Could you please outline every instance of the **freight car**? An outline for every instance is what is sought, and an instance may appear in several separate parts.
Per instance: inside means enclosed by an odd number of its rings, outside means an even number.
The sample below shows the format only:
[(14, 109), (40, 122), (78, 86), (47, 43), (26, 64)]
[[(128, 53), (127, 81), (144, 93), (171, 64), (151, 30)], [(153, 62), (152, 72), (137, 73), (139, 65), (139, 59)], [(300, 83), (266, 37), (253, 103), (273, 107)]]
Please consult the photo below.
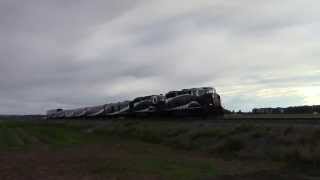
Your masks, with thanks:
[(165, 94), (144, 96), (135, 98), (131, 101), (127, 101), (107, 104), (97, 106), (66, 110), (62, 109), (56, 109), (47, 111), (47, 118), (50, 119), (84, 118), (99, 117), (108, 118), (115, 117), (138, 116), (206, 116), (210, 115), (215, 116), (223, 115), (223, 108), (222, 108), (220, 96), (213, 87), (203, 87), (199, 88), (183, 89), (179, 91), (171, 91)]

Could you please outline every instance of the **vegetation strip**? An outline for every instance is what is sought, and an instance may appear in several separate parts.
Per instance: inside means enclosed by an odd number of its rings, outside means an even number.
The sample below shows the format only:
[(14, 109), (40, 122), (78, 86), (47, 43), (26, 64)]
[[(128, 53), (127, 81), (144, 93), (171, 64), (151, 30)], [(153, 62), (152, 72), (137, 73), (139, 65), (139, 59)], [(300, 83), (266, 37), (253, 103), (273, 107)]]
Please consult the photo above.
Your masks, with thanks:
[[(318, 140), (320, 136), (320, 130), (316, 128), (314, 129), (307, 129), (291, 126), (276, 128), (260, 126), (248, 123), (225, 127), (216, 127), (209, 123), (203, 122), (192, 122), (186, 123), (182, 121), (132, 121), (120, 120), (122, 121), (111, 121), (105, 124), (98, 124), (67, 122), (57, 124), (17, 122), (0, 122), (0, 151), (7, 151), (13, 149), (21, 149), (45, 146), (55, 149), (63, 149), (66, 147), (77, 147), (88, 144), (107, 144), (111, 147), (119, 148), (116, 152), (129, 150), (131, 154), (135, 154), (136, 158), (130, 159), (131, 164), (129, 167), (121, 165), (110, 166), (110, 164), (100, 164), (98, 168), (92, 171), (98, 173), (103, 173), (108, 171), (112, 168), (119, 168), (127, 172), (142, 173), (144, 168), (149, 169), (148, 172), (152, 174), (167, 171), (171, 172), (167, 176), (181, 177), (185, 175), (184, 171), (200, 171), (204, 170), (205, 172), (199, 174), (208, 174), (212, 173), (214, 168), (211, 162), (207, 161), (202, 165), (192, 161), (186, 163), (174, 157), (159, 156), (153, 153), (161, 149), (149, 149), (144, 142), (138, 149), (133, 148), (133, 151), (142, 152), (141, 158), (136, 152), (132, 152), (130, 143), (124, 146), (123, 142), (128, 142), (137, 140), (141, 140), (148, 143), (155, 144), (149, 146), (169, 146), (176, 149), (202, 151), (210, 154), (214, 157), (222, 157), (232, 159), (271, 160), (277, 162), (283, 162), (292, 168), (306, 169), (311, 172), (317, 174), (314, 170), (319, 168), (320, 156), (320, 144)], [(151, 161), (159, 165), (153, 168)], [(197, 164), (197, 166), (191, 166), (190, 169), (188, 164)], [(143, 162), (138, 162), (140, 158), (145, 159)], [(140, 166), (143, 168), (135, 169)], [(117, 144), (122, 144), (118, 147)], [(118, 139), (118, 141), (111, 139)]]

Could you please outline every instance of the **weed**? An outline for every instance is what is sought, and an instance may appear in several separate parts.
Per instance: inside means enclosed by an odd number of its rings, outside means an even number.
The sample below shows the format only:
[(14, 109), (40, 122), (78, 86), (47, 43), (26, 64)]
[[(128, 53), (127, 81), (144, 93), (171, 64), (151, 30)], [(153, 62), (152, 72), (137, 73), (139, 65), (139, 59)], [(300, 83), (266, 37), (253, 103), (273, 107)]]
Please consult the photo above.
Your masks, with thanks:
[(213, 152), (221, 154), (233, 154), (237, 152), (238, 152), (245, 147), (245, 145), (244, 140), (243, 140), (239, 138), (234, 137), (230, 137), (223, 140), (218, 144), (216, 145), (214, 149), (210, 150)]

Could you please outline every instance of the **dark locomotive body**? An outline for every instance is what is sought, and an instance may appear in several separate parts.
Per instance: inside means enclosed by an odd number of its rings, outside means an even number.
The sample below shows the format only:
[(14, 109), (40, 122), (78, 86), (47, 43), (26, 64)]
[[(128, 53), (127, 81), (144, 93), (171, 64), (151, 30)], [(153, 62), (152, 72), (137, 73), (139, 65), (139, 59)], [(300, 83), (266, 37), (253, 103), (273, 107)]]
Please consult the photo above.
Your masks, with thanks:
[(118, 117), (135, 116), (204, 116), (216, 116), (223, 115), (223, 110), (220, 97), (218, 93), (216, 93), (215, 89), (210, 87), (204, 87), (202, 88), (184, 89), (180, 91), (171, 91), (163, 95), (154, 95), (135, 98), (134, 100), (108, 104), (97, 106), (82, 108), (65, 110), (61, 109), (56, 109), (47, 111), (47, 119), (77, 118)]

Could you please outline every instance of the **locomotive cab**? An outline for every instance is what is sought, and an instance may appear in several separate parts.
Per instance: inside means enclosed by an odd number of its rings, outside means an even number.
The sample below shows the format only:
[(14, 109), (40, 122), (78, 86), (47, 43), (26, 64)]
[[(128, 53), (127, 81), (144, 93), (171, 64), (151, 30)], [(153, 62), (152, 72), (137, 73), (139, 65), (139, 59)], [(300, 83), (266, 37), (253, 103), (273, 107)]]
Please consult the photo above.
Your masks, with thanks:
[(199, 98), (202, 103), (202, 104), (206, 104), (212, 107), (217, 108), (221, 107), (221, 100), (219, 95), (213, 87), (204, 87), (200, 88), (196, 88), (190, 89), (192, 95)]

